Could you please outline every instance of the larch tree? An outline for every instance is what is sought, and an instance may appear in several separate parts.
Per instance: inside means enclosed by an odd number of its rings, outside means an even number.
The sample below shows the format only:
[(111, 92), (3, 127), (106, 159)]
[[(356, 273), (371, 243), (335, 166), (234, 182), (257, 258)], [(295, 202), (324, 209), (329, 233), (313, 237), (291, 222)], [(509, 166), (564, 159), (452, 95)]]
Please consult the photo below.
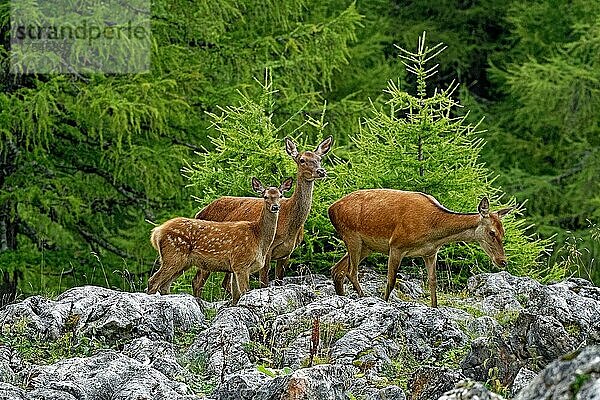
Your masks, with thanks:
[[(206, 137), (206, 128), (212, 123), (208, 113), (217, 112), (216, 104), (231, 104), (240, 91), (257, 91), (252, 79), (269, 69), (280, 90), (276, 116), (284, 120), (294, 115), (293, 109), (299, 104), (320, 107), (335, 73), (348, 64), (348, 49), (355, 37), (361, 18), (352, 4), (346, 2), (322, 3), (310, 0), (189, 2), (160, 0), (152, 2), (150, 47), (152, 63), (148, 72), (124, 74), (78, 71), (62, 74), (10, 73), (11, 12), (17, 7), (38, 13), (43, 5), (27, 0), (17, 5), (3, 0), (0, 6), (1, 39), (0, 54), (0, 226), (0, 264), (4, 270), (21, 276), (26, 291), (56, 291), (75, 284), (90, 283), (118, 286), (128, 289), (142, 289), (155, 257), (147, 240), (152, 224), (172, 216), (191, 214), (195, 207), (180, 172), (183, 161), (211, 146)], [(108, 11), (97, 7), (94, 11), (106, 18)], [(116, 57), (132, 56), (126, 52), (118, 52)]]

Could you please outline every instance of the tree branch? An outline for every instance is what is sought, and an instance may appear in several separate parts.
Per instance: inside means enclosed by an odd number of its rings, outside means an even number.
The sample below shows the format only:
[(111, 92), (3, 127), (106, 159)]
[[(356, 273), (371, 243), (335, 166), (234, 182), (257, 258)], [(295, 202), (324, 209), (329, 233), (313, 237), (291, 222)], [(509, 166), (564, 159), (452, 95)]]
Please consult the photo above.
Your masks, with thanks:
[(124, 251), (118, 248), (107, 241), (93, 234), (82, 228), (78, 227), (77, 226), (77, 230), (85, 240), (93, 246), (97, 245), (123, 258), (130, 259), (131, 257)]
[(55, 244), (49, 244), (45, 239), (41, 239), (34, 228), (25, 221), (19, 218), (18, 225), (18, 232), (28, 237), (36, 246), (39, 251), (43, 251), (44, 249), (49, 250), (59, 250), (59, 247)]
[(176, 138), (172, 138), (172, 143), (174, 144), (181, 145), (190, 149), (197, 153), (206, 153), (206, 150), (203, 148), (190, 143), (184, 142)]

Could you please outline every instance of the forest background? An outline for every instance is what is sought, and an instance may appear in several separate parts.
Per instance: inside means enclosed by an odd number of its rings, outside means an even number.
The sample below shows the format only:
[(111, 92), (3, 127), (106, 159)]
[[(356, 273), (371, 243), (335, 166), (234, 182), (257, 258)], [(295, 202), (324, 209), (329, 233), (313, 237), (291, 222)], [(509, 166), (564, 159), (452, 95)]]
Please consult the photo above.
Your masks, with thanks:
[[(316, 184), (316, 196), (304, 243), (292, 256), (293, 274), (300, 263), (325, 275), (343, 250), (324, 213), (330, 202), (359, 187), (387, 187), (427, 191), (457, 211), (474, 212), (481, 194), (492, 195), (494, 206), (517, 203), (520, 213), (509, 221), (507, 250), (515, 272), (550, 280), (565, 272), (600, 283), (599, 257), (600, 153), (600, 3), (585, 1), (405, 1), (219, 0), (208, 3), (179, 0), (156, 0), (151, 3), (152, 48), (150, 72), (139, 74), (87, 74), (43, 75), (10, 73), (10, 2), (2, 0), (0, 4), (0, 257), (3, 302), (31, 293), (55, 294), (75, 285), (94, 284), (142, 291), (157, 257), (148, 240), (151, 227), (174, 216), (192, 216), (202, 205), (223, 194), (252, 195), (249, 183), (252, 174), (273, 183), (294, 171), (293, 162), (285, 156), (282, 138), (291, 136), (303, 150), (315, 146), (324, 136), (334, 136), (334, 151), (323, 162), (331, 177)], [(423, 126), (402, 123), (407, 100), (438, 99), (449, 117), (434, 115), (444, 126), (429, 127), (443, 138), (445, 133), (468, 139), (455, 154), (431, 142), (431, 177), (414, 179), (405, 162), (392, 166), (410, 156), (408, 142), (421, 135)], [(494, 268), (475, 246), (458, 246), (445, 251), (438, 268), (450, 287), (470, 274)], [(424, 30), (430, 50), (441, 41), (448, 48), (435, 58), (439, 72), (427, 79), (427, 88), (419, 88), (419, 79), (407, 72), (398, 47), (414, 52)], [(189, 290), (189, 279), (180, 283), (176, 290)], [(382, 269), (385, 264), (376, 256), (370, 263)], [(418, 262), (407, 260), (406, 268), (418, 270)], [(36, 2), (25, 0), (20, 7), (37, 7)], [(460, 174), (466, 163), (474, 175)], [(456, 172), (454, 181), (445, 173)], [(445, 98), (437, 99), (435, 89)]]

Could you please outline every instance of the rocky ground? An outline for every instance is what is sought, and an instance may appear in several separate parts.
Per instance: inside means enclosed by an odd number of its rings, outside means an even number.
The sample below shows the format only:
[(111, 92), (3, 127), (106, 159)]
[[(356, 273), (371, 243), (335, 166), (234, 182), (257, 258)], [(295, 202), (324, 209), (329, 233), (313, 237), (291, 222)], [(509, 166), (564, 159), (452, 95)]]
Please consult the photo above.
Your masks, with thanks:
[(186, 295), (153, 295), (120, 292), (94, 286), (72, 288), (53, 300), (35, 296), (0, 309), (0, 399), (92, 400), (99, 399), (363, 399), (367, 400), (439, 399), (600, 399), (600, 289), (581, 279), (569, 279), (553, 285), (542, 285), (528, 278), (518, 278), (505, 272), (472, 276), (464, 293), (455, 296), (441, 295), (441, 308), (429, 308), (420, 284), (405, 279), (388, 303), (382, 300), (383, 276), (365, 272), (360, 277), (368, 297), (336, 297), (330, 280), (317, 275), (286, 279), (285, 285), (252, 290), (233, 308), (223, 302), (207, 303)]

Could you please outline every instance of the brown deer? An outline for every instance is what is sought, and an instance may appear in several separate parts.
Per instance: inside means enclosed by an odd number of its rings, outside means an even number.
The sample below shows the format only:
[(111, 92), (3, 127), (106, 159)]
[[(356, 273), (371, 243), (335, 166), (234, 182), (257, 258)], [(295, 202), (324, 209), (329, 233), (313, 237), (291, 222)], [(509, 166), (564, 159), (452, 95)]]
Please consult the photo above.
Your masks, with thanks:
[[(311, 209), (314, 181), (326, 177), (326, 170), (320, 166), (322, 158), (331, 148), (334, 139), (330, 136), (321, 142), (314, 151), (299, 152), (295, 143), (290, 138), (285, 138), (285, 146), (287, 154), (294, 159), (297, 165), (297, 175), (296, 188), (291, 198), (282, 200), (276, 235), (264, 267), (260, 272), (261, 286), (268, 287), (270, 264), (270, 260), (276, 260), (276, 278), (282, 281), (284, 270), (288, 263), (291, 253), (303, 241), (303, 227)], [(195, 218), (212, 221), (237, 221), (246, 220), (253, 221), (259, 218), (261, 210), (261, 205), (259, 199), (244, 197), (221, 197), (210, 204), (196, 214)], [(203, 286), (211, 271), (200, 268), (193, 282), (194, 295), (200, 297)], [(223, 288), (229, 283), (230, 278), (227, 274), (223, 281)]]
[(180, 217), (172, 219), (153, 229), (151, 236), (151, 244), (159, 252), (160, 268), (148, 281), (148, 293), (168, 294), (172, 282), (192, 265), (210, 271), (223, 271), (232, 273), (232, 300), (235, 305), (242, 294), (246, 292), (249, 286), (249, 274), (263, 268), (275, 235), (283, 192), (288, 191), (293, 183), (291, 178), (286, 179), (279, 188), (271, 187), (265, 189), (258, 179), (252, 177), (252, 188), (262, 195), (261, 210), (258, 220), (254, 221), (221, 222), (207, 221)]
[(451, 211), (443, 206), (432, 196), (423, 193), (386, 189), (372, 189), (353, 192), (332, 204), (328, 210), (330, 220), (346, 245), (347, 252), (331, 270), (336, 292), (339, 296), (344, 294), (344, 280), (347, 276), (360, 296), (364, 295), (358, 280), (358, 264), (372, 252), (388, 254), (388, 278), (384, 297), (386, 302), (395, 286), (397, 273), (403, 257), (420, 257), (424, 259), (427, 270), (432, 307), (437, 307), (436, 284), (436, 263), (438, 250), (445, 244), (455, 242), (478, 242), (496, 265), (505, 266), (506, 260), (503, 244), (504, 231), (501, 219), (513, 209), (507, 208), (490, 213), (488, 199), (484, 197), (478, 207), (478, 213), (459, 213)]

